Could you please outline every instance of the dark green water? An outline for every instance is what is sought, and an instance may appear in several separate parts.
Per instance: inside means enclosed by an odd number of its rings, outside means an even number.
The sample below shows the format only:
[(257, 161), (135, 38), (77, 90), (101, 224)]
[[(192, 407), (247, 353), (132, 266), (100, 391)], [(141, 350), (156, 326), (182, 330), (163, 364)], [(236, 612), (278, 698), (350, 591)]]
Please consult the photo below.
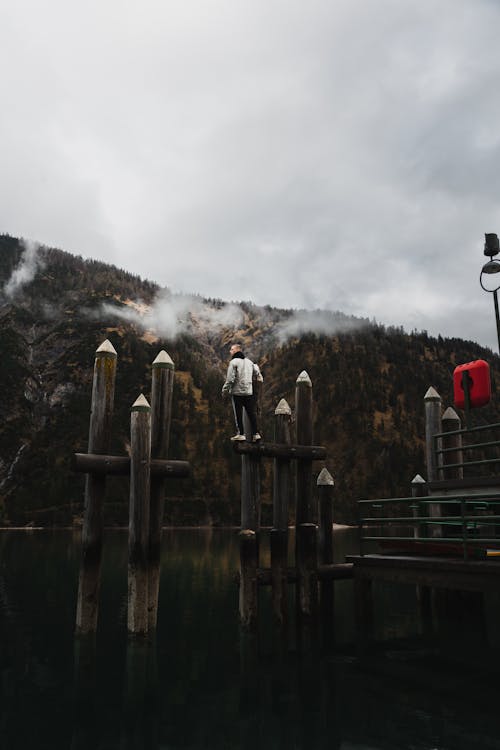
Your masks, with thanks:
[[(156, 644), (126, 646), (127, 538), (122, 531), (106, 535), (99, 630), (95, 655), (84, 648), (76, 649), (73, 637), (79, 556), (79, 536), (61, 532), (3, 532), (0, 536), (0, 746), (5, 750), (77, 748), (230, 749), (262, 748), (368, 750), (408, 748), (450, 750), (500, 748), (500, 682), (499, 678), (500, 609), (496, 596), (487, 600), (483, 616), (478, 602), (463, 607), (445, 607), (433, 637), (424, 639), (416, 616), (414, 587), (376, 589), (376, 652), (360, 657), (355, 646), (351, 582), (337, 584), (336, 643), (327, 650), (316, 643), (301, 651), (293, 633), (286, 649), (277, 649), (270, 635), (269, 592), (261, 592), (261, 629), (256, 643), (241, 636), (237, 619), (237, 588), (232, 579), (238, 565), (237, 531), (166, 531), (164, 539), (159, 631)], [(356, 547), (351, 531), (336, 535), (337, 559)]]

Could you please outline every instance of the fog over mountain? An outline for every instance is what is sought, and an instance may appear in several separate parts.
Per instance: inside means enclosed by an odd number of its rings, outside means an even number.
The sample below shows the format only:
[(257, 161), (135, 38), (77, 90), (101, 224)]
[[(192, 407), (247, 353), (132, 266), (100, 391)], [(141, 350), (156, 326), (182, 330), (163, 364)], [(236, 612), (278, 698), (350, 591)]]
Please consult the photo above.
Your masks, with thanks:
[(492, 299), (478, 286), (484, 232), (500, 232), (499, 49), (496, 38), (500, 20), (500, 4), (489, 0), (380, 0), (364, 2), (313, 0), (309, 3), (221, 0), (209, 8), (201, 1), (88, 2), (78, 7), (58, 0), (22, 0), (3, 7), (0, 28), (1, 94), (7, 115), (0, 124), (0, 230), (116, 265), (177, 292), (298, 310), (342, 310), (346, 315), (446, 336), (461, 336), (497, 348)]

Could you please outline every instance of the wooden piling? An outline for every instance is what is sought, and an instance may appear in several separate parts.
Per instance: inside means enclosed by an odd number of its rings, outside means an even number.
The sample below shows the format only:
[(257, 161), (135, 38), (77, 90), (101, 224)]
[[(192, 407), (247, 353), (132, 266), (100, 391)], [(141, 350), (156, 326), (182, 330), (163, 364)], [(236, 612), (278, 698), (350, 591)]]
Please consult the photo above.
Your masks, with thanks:
[[(260, 503), (260, 456), (242, 455), (241, 514), (240, 555), (240, 579), (239, 602), (240, 622), (243, 627), (249, 629), (255, 628), (257, 624), (257, 572), (259, 557)], [(245, 433), (249, 442), (252, 438), (252, 432), (250, 423), (245, 410), (243, 416)]]
[[(320, 565), (333, 565), (333, 505), (334, 479), (327, 469), (323, 468), (318, 477), (317, 484), (319, 507), (319, 514), (318, 555)], [(322, 618), (328, 626), (333, 626), (334, 594), (334, 585), (333, 580), (322, 580), (320, 584), (320, 602)]]
[[(260, 527), (260, 456), (248, 455), (242, 455), (241, 464), (242, 464), (241, 485), (241, 530), (249, 529), (257, 532)], [(250, 442), (252, 438), (252, 432), (249, 420), (244, 410), (243, 418), (246, 440)]]
[[(432, 590), (430, 587), (417, 584), (416, 591), (417, 603), (422, 631), (424, 635), (429, 635), (432, 631)], [(421, 515), (418, 498), (427, 497), (427, 489), (425, 480), (418, 473), (413, 479), (411, 483), (411, 492), (412, 496), (415, 500), (413, 511), (413, 515), (416, 519)], [(427, 526), (415, 525), (414, 530), (414, 537), (427, 536)], [(426, 515), (425, 509), (424, 514)]]
[[(287, 584), (288, 532), (288, 520), (291, 470), (291, 463), (290, 459), (275, 458), (273, 464), (273, 527), (270, 534), (273, 615), (275, 623), (282, 628), (286, 625), (288, 609)], [(275, 410), (275, 443), (289, 445), (291, 442), (290, 428), (291, 420), (291, 410), (285, 399), (281, 399)]]
[[(172, 406), (172, 397), (175, 371), (173, 362), (168, 353), (163, 350), (158, 355), (152, 364), (151, 421), (151, 459), (167, 459), (168, 453)], [(150, 495), (150, 516), (148, 566), (148, 628), (150, 632), (156, 629), (157, 621), (160, 575), (161, 541), (164, 511), (165, 485), (164, 478), (151, 475)]]
[(297, 606), (299, 618), (302, 623), (314, 623), (317, 617), (318, 603), (317, 538), (317, 526), (312, 523), (304, 523), (296, 527), (297, 541), (297, 600)]
[[(296, 442), (300, 445), (313, 445), (313, 412), (312, 383), (306, 371), (302, 371), (296, 380), (295, 401), (296, 427)], [(317, 515), (314, 511), (312, 497), (312, 459), (300, 459), (297, 464), (296, 495), (296, 526), (306, 523), (314, 523)]]
[[(426, 393), (424, 398), (425, 410), (425, 427), (426, 449), (427, 477), (427, 481), (436, 481), (439, 477), (439, 468), (441, 464), (441, 455), (435, 452), (443, 447), (441, 438), (435, 439), (434, 435), (442, 432), (442, 401), (440, 396), (434, 388), (430, 387)], [(429, 536), (438, 537), (442, 536), (442, 526), (433, 523), (429, 528)], [(430, 504), (428, 508), (430, 516), (439, 517), (442, 515), (440, 505), (438, 504)]]
[[(442, 454), (442, 471), (443, 479), (463, 479), (463, 467), (459, 467), (455, 466), (448, 468), (447, 465), (460, 463), (463, 461), (462, 442), (462, 434), (451, 434), (442, 438), (442, 446), (447, 452)], [(452, 407), (448, 407), (445, 411), (442, 417), (442, 429), (443, 433), (454, 432), (461, 429), (461, 419)]]
[(426, 393), (424, 398), (425, 410), (425, 429), (426, 449), (427, 481), (433, 481), (438, 480), (439, 468), (441, 461), (438, 455), (436, 455), (436, 448), (441, 449), (441, 439), (435, 440), (433, 436), (438, 433), (442, 433), (442, 420), (441, 416), (442, 408), (442, 401), (440, 396), (434, 388), (430, 387)]
[(135, 636), (145, 636), (148, 630), (148, 563), (150, 477), (151, 439), (151, 408), (145, 397), (141, 394), (131, 407), (131, 462), (130, 485), (128, 587), (128, 615), (127, 624), (129, 634)]
[(246, 629), (255, 629), (257, 624), (257, 611), (258, 591), (257, 580), (258, 558), (258, 538), (255, 530), (245, 529), (239, 533), (240, 543), (240, 572), (239, 595), (239, 613), (241, 626)]
[[(83, 635), (95, 632), (97, 627), (103, 528), (102, 513), (106, 481), (105, 475), (87, 474), (85, 488), (85, 505), (82, 535), (82, 556), (80, 568), (76, 620), (76, 634)], [(93, 380), (88, 447), (88, 453), (105, 454), (109, 452), (111, 437), (111, 425), (113, 409), (117, 359), (117, 352), (107, 339), (96, 351)]]

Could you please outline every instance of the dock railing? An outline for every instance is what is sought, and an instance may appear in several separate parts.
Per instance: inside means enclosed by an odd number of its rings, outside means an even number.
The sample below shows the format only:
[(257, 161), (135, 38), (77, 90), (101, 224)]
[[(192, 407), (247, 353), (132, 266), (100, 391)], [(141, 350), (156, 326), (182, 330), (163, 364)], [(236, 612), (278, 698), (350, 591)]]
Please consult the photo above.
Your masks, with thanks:
[(433, 438), (433, 445), (439, 477), (443, 479), (453, 476), (476, 476), (485, 475), (487, 470), (491, 471), (494, 465), (500, 465), (500, 422), (468, 428), (453, 429), (434, 433)]
[[(432, 495), (416, 497), (385, 498), (374, 500), (358, 500), (360, 555), (365, 554), (368, 543), (372, 553), (375, 543), (379, 544), (379, 550), (386, 554), (419, 554), (438, 555), (442, 554), (467, 560), (471, 557), (486, 557), (489, 546), (500, 550), (500, 537), (496, 533), (500, 523), (500, 492), (484, 492), (472, 495), (456, 494)], [(438, 505), (442, 516), (431, 515), (431, 508)], [(440, 527), (439, 535), (433, 535), (433, 529)]]

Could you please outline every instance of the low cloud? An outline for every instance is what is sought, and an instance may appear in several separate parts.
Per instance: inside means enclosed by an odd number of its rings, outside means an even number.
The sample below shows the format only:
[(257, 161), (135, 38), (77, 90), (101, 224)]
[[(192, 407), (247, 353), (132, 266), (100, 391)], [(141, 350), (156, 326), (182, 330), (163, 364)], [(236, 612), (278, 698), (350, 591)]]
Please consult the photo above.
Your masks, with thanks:
[(368, 320), (353, 317), (349, 317), (341, 313), (325, 310), (317, 310), (311, 311), (303, 310), (293, 311), (291, 316), (285, 320), (281, 321), (277, 329), (277, 336), (279, 344), (283, 344), (292, 338), (297, 338), (304, 334), (311, 333), (318, 335), (332, 336), (337, 334), (358, 331), (370, 325)]
[(111, 316), (136, 325), (144, 330), (151, 331), (163, 338), (174, 339), (183, 334), (192, 334), (197, 332), (214, 333), (226, 328), (237, 328), (242, 325), (244, 318), (243, 310), (235, 303), (221, 303), (215, 306), (211, 305), (198, 297), (189, 295), (175, 295), (165, 292), (159, 294), (151, 305), (147, 305), (140, 301), (126, 301), (123, 306), (104, 304), (101, 309), (104, 316)]
[[(166, 291), (159, 294), (151, 305), (138, 300), (126, 300), (123, 305), (105, 304), (101, 306), (99, 315), (108, 318), (118, 319), (136, 326), (143, 331), (149, 331), (163, 338), (172, 339), (184, 334), (217, 334), (224, 330), (238, 330), (245, 326), (245, 312), (238, 303), (210, 303), (197, 296), (189, 295), (173, 295)], [(286, 344), (289, 340), (309, 333), (328, 336), (360, 330), (370, 325), (368, 320), (345, 315), (339, 312), (324, 310), (295, 310), (283, 317), (283, 312), (255, 307), (254, 311), (258, 325), (264, 323), (267, 334), (279, 345)]]
[(23, 287), (31, 282), (35, 277), (38, 271), (44, 267), (45, 263), (44, 259), (40, 251), (40, 246), (36, 243), (29, 240), (21, 240), (20, 243), (24, 249), (19, 263), (4, 286), (4, 294), (9, 298), (13, 297), (22, 290)]

